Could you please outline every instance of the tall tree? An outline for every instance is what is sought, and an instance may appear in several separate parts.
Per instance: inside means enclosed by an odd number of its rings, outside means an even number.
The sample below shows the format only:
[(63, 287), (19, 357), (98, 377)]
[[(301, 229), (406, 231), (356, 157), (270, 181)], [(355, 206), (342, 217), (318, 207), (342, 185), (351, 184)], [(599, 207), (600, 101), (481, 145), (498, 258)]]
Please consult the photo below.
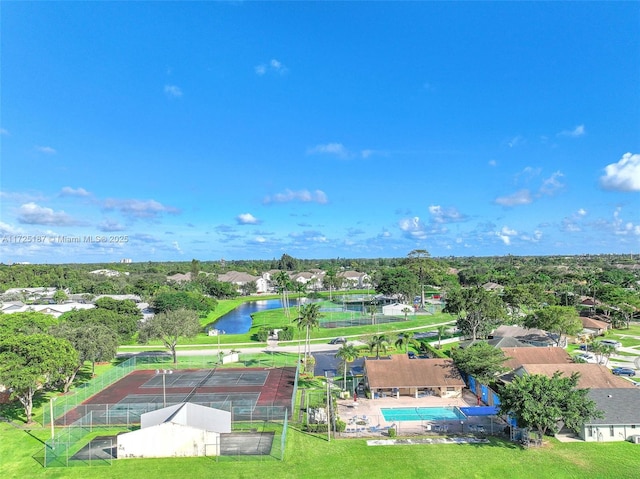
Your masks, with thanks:
[(176, 347), (178, 343), (179, 338), (191, 338), (196, 336), (201, 330), (197, 311), (183, 309), (174, 310), (156, 314), (153, 318), (144, 323), (140, 331), (139, 339), (144, 342), (149, 339), (159, 339), (171, 352), (174, 364), (177, 363)]
[(152, 301), (154, 308), (160, 312), (166, 312), (171, 310), (186, 309), (196, 311), (201, 314), (205, 314), (216, 309), (217, 303), (215, 299), (205, 296), (201, 293), (196, 291), (169, 291), (165, 290), (157, 293), (154, 297)]
[(95, 362), (100, 361), (109, 361), (116, 356), (118, 345), (118, 339), (117, 334), (108, 327), (104, 325), (95, 323), (80, 323), (76, 325), (68, 322), (64, 322), (51, 329), (51, 334), (57, 337), (67, 339), (78, 353), (78, 361), (71, 375), (64, 380), (63, 392), (67, 393), (77, 373), (83, 366), (86, 360), (92, 363), (92, 375), (95, 371)]
[(403, 301), (409, 301), (420, 289), (418, 275), (406, 267), (399, 267), (397, 268), (390, 268), (382, 271), (378, 279), (378, 284), (375, 286), (377, 291), (385, 295), (397, 295)]
[(556, 342), (559, 347), (564, 335), (577, 335), (583, 328), (576, 309), (572, 307), (560, 306), (549, 306), (538, 310), (526, 316), (524, 322), (524, 326), (531, 328), (537, 328), (557, 334)]
[(457, 315), (457, 326), (462, 333), (474, 341), (480, 337), (484, 338), (497, 326), (503, 322), (507, 316), (504, 304), (498, 295), (487, 291), (480, 286), (466, 288), (453, 288), (447, 292), (446, 301), (446, 306), (444, 311)]
[(26, 335), (18, 334), (10, 337), (5, 337), (0, 343), (0, 383), (11, 391), (11, 396), (18, 399), (24, 408), (27, 424), (32, 422), (33, 398), (37, 391), (53, 386), (63, 381), (71, 375), (78, 362), (78, 355), (69, 341), (46, 334), (34, 334)]
[(488, 384), (494, 379), (496, 375), (507, 370), (504, 366), (504, 361), (507, 359), (503, 351), (490, 345), (484, 341), (479, 341), (465, 348), (457, 348), (452, 351), (452, 357), (456, 365), (460, 371), (475, 378), (484, 384)]
[(288, 319), (290, 317), (289, 304), (289, 300), (288, 291), (290, 287), (291, 283), (290, 277), (286, 271), (279, 271), (275, 276), (274, 281), (275, 279), (277, 289), (281, 295), (281, 299), (285, 314)]
[(405, 331), (405, 332), (400, 333), (394, 344), (398, 348), (404, 348), (406, 353), (408, 351), (408, 347), (411, 345), (415, 347), (419, 347), (419, 343), (413, 336), (412, 332)]
[(570, 377), (564, 377), (557, 371), (552, 377), (541, 375), (531, 375), (517, 376), (500, 391), (500, 414), (508, 414), (516, 419), (518, 426), (534, 429), (542, 435), (549, 433), (554, 434), (560, 429), (562, 424), (573, 430), (578, 430), (587, 420), (602, 417), (594, 402), (587, 397), (588, 389), (577, 389), (579, 374), (574, 372)]
[(344, 366), (343, 385), (343, 390), (346, 390), (347, 370), (348, 364), (354, 361), (358, 356), (358, 351), (352, 344), (344, 343), (338, 351), (335, 356), (337, 358), (341, 360)]
[(424, 249), (415, 249), (408, 253), (408, 264), (410, 268), (417, 272), (418, 276), (420, 291), (420, 307), (424, 308), (425, 304), (424, 285), (425, 275), (427, 268), (427, 261), (430, 255), (428, 251)]
[(76, 310), (65, 313), (60, 317), (60, 322), (67, 322), (75, 326), (88, 323), (95, 324), (101, 324), (116, 332), (120, 343), (126, 343), (130, 341), (135, 333), (138, 329), (138, 320), (134, 317), (130, 315), (122, 314), (112, 310), (101, 308), (93, 308), (95, 309)]
[(318, 327), (322, 314), (320, 311), (320, 303), (311, 303), (302, 306), (300, 309), (300, 313), (295, 322), (300, 330), (305, 330), (305, 338), (304, 365), (304, 369), (306, 372), (308, 359), (311, 353), (310, 342), (310, 330)]
[(377, 360), (380, 356), (380, 352), (386, 353), (389, 343), (387, 336), (383, 334), (379, 334), (377, 335), (373, 335), (368, 338), (366, 342), (369, 349), (371, 353), (375, 351)]

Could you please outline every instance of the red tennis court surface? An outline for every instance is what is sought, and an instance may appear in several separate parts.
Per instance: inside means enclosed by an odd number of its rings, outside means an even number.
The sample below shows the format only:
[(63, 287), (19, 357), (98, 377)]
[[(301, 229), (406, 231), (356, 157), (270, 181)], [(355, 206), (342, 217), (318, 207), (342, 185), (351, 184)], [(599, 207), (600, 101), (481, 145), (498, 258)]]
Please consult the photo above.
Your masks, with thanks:
[[(272, 415), (274, 409), (286, 410), (290, 416), (296, 369), (287, 367), (270, 369), (262, 368), (166, 370), (141, 370), (133, 372), (96, 394), (55, 422), (61, 424), (69, 424), (92, 412), (92, 421), (99, 422), (98, 414), (107, 410), (106, 416), (110, 417), (117, 410), (135, 413), (141, 413), (167, 405), (185, 402), (191, 402), (227, 410), (233, 410), (238, 419), (246, 415), (256, 418), (268, 411)], [(107, 423), (115, 423), (111, 418)]]

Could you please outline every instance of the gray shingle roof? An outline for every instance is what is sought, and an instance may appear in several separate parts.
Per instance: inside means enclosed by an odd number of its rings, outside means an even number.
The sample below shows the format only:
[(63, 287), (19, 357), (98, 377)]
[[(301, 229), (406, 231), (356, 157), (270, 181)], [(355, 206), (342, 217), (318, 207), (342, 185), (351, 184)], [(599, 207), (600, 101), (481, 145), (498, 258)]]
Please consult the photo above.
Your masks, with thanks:
[(586, 424), (601, 425), (640, 425), (640, 388), (631, 388), (619, 389), (593, 389), (589, 391), (588, 397), (596, 403), (598, 409), (603, 412), (605, 417), (591, 420)]

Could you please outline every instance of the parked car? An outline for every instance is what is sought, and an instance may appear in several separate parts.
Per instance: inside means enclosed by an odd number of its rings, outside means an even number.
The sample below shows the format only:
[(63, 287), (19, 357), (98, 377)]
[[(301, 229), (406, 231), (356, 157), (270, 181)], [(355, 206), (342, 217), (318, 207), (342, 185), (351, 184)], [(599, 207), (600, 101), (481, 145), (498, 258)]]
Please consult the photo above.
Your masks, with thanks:
[(617, 349), (623, 346), (622, 345), (619, 341), (605, 339), (600, 341), (601, 344), (609, 346), (613, 346), (616, 350)]
[(596, 359), (594, 355), (590, 353), (582, 353), (575, 356), (578, 359), (588, 363), (595, 363)]
[(333, 344), (344, 344), (347, 342), (345, 338), (343, 337), (336, 337), (338, 338), (334, 338), (328, 343)]
[(417, 356), (416, 356), (415, 352), (411, 351), (408, 351), (407, 354), (409, 359), (416, 359)]
[(632, 368), (621, 367), (617, 367), (612, 369), (612, 373), (615, 375), (624, 376), (628, 376), (630, 377), (635, 376), (635, 370), (631, 369)]

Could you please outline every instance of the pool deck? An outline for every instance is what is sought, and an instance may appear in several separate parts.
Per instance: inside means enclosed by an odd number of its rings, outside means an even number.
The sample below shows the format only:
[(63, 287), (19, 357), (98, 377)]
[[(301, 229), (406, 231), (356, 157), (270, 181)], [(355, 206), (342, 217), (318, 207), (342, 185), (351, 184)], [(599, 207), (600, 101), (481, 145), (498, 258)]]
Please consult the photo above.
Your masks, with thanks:
[(358, 401), (354, 402), (353, 398), (338, 400), (338, 413), (341, 419), (347, 423), (346, 437), (377, 437), (386, 435), (389, 428), (394, 427), (399, 435), (422, 435), (434, 433), (443, 434), (492, 433), (502, 430), (503, 424), (489, 417), (474, 417), (462, 420), (431, 421), (427, 420), (388, 422), (381, 413), (381, 408), (458, 407), (476, 406), (476, 397), (470, 394), (462, 398), (444, 398), (433, 396), (417, 398), (406, 396), (369, 399), (358, 397)]

